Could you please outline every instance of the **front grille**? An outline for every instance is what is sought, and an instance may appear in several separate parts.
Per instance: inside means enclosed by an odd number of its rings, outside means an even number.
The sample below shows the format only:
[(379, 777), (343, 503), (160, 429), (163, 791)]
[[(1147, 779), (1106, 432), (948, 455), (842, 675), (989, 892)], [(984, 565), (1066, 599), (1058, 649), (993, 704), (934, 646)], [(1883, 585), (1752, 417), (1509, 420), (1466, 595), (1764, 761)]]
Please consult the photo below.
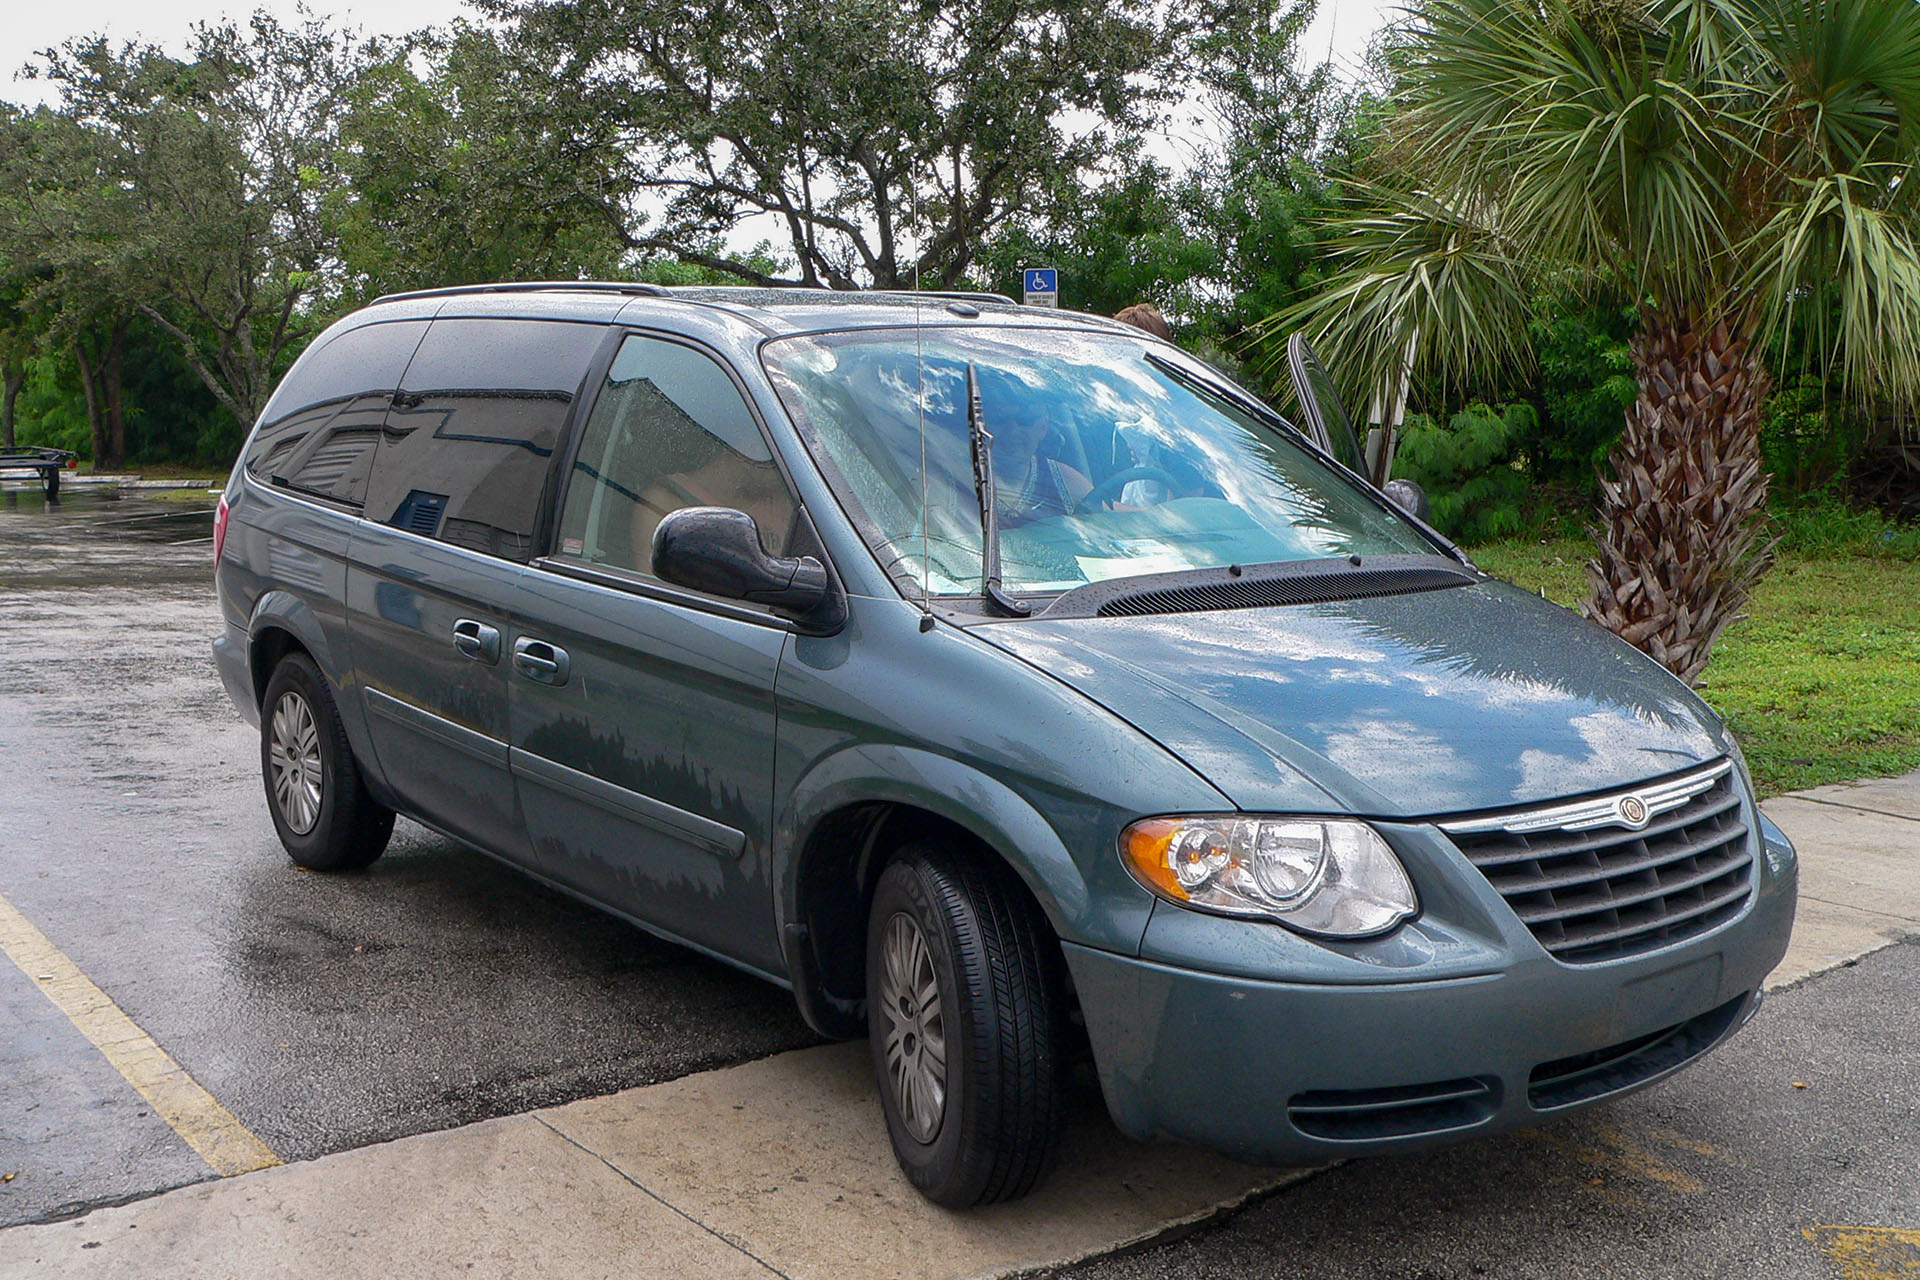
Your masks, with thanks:
[(1680, 1024), (1603, 1049), (1538, 1065), (1529, 1075), (1528, 1100), (1533, 1109), (1544, 1111), (1572, 1105), (1627, 1090), (1674, 1070), (1709, 1049), (1730, 1031), (1751, 997), (1746, 993), (1718, 1007)]
[(1474, 1077), (1444, 1082), (1363, 1090), (1320, 1090), (1295, 1094), (1288, 1103), (1289, 1119), (1302, 1134), (1330, 1141), (1368, 1141), (1449, 1132), (1483, 1123), (1493, 1115), (1500, 1101), (1497, 1083)]
[(1704, 933), (1739, 915), (1752, 895), (1750, 840), (1730, 761), (1711, 767), (1591, 799), (1438, 823), (1552, 955), (1568, 963), (1590, 963), (1633, 955)]

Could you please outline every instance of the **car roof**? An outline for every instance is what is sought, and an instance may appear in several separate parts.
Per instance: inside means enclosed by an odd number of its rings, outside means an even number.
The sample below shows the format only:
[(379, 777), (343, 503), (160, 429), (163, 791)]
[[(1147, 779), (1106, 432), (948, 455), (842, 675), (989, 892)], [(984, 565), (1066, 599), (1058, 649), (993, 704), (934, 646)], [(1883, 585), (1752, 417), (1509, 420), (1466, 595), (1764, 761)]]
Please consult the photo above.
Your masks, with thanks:
[(848, 329), (894, 327), (921, 321), (1106, 328), (1144, 338), (1144, 332), (1103, 316), (1025, 306), (999, 294), (953, 291), (842, 291), (819, 288), (739, 286), (663, 286), (637, 282), (580, 281), (572, 282), (515, 282), (418, 291), (381, 297), (354, 318), (366, 322), (411, 316), (528, 317), (606, 322), (621, 318), (664, 319), (680, 306), (727, 313), (769, 336)]

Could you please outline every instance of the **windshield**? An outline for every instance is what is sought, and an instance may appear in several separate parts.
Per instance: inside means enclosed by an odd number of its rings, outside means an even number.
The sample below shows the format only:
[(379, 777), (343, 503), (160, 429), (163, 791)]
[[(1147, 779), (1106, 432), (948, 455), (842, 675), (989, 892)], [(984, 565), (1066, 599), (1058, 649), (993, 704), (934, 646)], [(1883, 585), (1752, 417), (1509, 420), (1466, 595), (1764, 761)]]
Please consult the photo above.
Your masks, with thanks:
[(936, 596), (978, 596), (982, 590), (982, 527), (969, 450), (967, 372), (973, 365), (991, 446), (1005, 588), (1012, 593), (1055, 594), (1090, 582), (1170, 571), (1360, 555), (1435, 552), (1420, 532), (1362, 493), (1355, 481), (1295, 441), (1285, 430), (1238, 405), (1187, 362), (1124, 335), (1045, 329), (907, 328), (781, 339), (764, 347), (764, 361), (785, 405), (862, 531), (895, 576)]

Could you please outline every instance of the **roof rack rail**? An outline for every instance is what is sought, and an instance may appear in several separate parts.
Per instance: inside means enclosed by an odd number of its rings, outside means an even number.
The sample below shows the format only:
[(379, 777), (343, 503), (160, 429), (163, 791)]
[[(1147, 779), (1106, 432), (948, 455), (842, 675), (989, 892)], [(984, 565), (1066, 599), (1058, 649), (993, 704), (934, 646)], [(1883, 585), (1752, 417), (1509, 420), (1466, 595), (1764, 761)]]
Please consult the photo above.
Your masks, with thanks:
[(915, 296), (974, 302), (984, 302), (1009, 305), (1018, 305), (1013, 298), (1003, 294), (981, 291), (943, 290), (896, 290), (872, 290), (864, 291), (888, 296), (911, 297)]
[(581, 291), (657, 297), (669, 296), (669, 290), (661, 285), (638, 282), (579, 281), (538, 281), (494, 283), (444, 287), (388, 294), (377, 298), (377, 302), (477, 294), (564, 291)]

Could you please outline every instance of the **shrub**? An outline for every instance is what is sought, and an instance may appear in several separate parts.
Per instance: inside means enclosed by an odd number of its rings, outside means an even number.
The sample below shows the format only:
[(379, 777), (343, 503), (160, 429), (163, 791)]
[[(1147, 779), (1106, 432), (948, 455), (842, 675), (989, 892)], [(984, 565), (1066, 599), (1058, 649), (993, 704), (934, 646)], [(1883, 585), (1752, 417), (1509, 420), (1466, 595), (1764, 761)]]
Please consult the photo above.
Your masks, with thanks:
[(1538, 402), (1541, 410), (1536, 429), (1521, 442), (1531, 472), (1537, 480), (1597, 496), (1596, 478), (1623, 427), (1625, 412), (1637, 396), (1628, 342), (1638, 325), (1632, 310), (1595, 306), (1575, 312), (1550, 311), (1532, 325), (1532, 338), (1539, 362)]
[(1427, 415), (1410, 415), (1404, 424), (1394, 465), (1395, 476), (1417, 481), (1430, 497), (1433, 524), (1452, 539), (1471, 544), (1514, 534), (1524, 526), (1532, 486), (1514, 459), (1518, 446), (1538, 431), (1539, 414), (1524, 401), (1495, 408), (1475, 402), (1452, 416), (1444, 426)]
[(1841, 402), (1824, 379), (1815, 375), (1802, 375), (1778, 385), (1764, 409), (1760, 441), (1764, 463), (1778, 491), (1808, 497), (1845, 476), (1849, 461), (1864, 444), (1866, 432), (1857, 410)]

